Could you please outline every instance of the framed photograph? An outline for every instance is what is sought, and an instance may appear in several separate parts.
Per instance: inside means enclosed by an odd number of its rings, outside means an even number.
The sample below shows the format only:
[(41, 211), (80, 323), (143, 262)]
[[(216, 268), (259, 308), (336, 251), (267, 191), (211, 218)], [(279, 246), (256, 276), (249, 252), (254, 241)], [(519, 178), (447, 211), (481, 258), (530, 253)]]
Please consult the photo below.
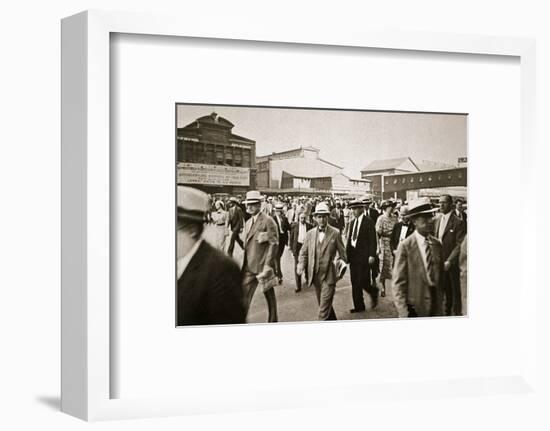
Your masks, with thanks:
[[(508, 228), (506, 219), (492, 212), (492, 203), (536, 198), (531, 186), (534, 157), (534, 41), (524, 39), (460, 35), (331, 30), (319, 32), (276, 26), (235, 30), (228, 22), (209, 26), (156, 15), (87, 11), (62, 21), (62, 411), (87, 420), (99, 420), (321, 405), (351, 401), (392, 399), (396, 390), (406, 399), (537, 392), (535, 248), (533, 235), (515, 235), (503, 247), (499, 233)], [(515, 249), (514, 270), (502, 269)], [(339, 364), (338, 373), (327, 371), (327, 364)]]

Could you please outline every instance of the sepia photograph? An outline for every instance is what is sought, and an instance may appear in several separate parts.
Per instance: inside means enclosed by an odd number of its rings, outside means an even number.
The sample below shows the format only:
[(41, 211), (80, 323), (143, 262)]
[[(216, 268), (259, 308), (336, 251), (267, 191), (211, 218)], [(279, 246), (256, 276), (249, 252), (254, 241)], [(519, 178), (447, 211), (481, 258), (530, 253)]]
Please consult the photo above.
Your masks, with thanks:
[(468, 213), (467, 174), (468, 115), (464, 113), (442, 113), (193, 104), (177, 103), (176, 108), (175, 152), (176, 164), (176, 326), (292, 322), (467, 316), (467, 235)]

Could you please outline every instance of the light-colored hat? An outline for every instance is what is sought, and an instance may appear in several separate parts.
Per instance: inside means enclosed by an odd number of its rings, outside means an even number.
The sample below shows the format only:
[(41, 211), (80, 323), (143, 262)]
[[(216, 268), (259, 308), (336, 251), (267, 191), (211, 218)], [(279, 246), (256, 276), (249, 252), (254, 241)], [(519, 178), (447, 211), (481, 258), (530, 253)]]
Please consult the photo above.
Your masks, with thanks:
[(400, 215), (403, 217), (407, 217), (407, 216), (409, 213), (409, 207), (406, 205), (402, 205), (400, 208)]
[(354, 208), (363, 207), (366, 205), (364, 201), (359, 199), (354, 199), (348, 203), (348, 208)]
[(195, 188), (183, 186), (177, 186), (177, 218), (200, 222), (204, 222), (208, 207), (209, 199), (207, 194)]
[(245, 204), (261, 203), (262, 197), (259, 191), (255, 190), (254, 190), (252, 191), (247, 192), (245, 200), (242, 202)]
[(340, 280), (345, 274), (348, 265), (341, 259), (340, 259), (335, 260), (335, 261), (337, 276), (337, 280)]
[(408, 207), (408, 214), (403, 217), (409, 218), (413, 218), (416, 216), (423, 214), (430, 214), (438, 211), (440, 208), (433, 208), (429, 198), (425, 197), (424, 198), (420, 198), (416, 200), (410, 201)]
[(330, 215), (330, 211), (328, 205), (324, 202), (320, 202), (315, 208), (313, 215)]
[(277, 210), (282, 210), (284, 209), (284, 205), (282, 203), (278, 202), (279, 203), (276, 203), (274, 207), (276, 211)]

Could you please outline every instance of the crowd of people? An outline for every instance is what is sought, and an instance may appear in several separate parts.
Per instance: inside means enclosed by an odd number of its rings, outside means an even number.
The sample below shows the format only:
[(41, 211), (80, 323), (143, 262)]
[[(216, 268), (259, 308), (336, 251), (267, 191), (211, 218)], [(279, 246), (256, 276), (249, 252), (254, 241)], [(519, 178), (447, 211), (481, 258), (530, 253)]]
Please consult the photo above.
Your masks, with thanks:
[[(216, 199), (194, 188), (178, 186), (177, 267), (177, 325), (245, 323), (252, 299), (258, 287), (265, 296), (269, 322), (278, 322), (277, 297), (275, 287), (283, 282), (281, 258), (287, 247), (294, 257), (294, 289), (298, 294), (305, 287), (313, 287), (316, 295), (319, 320), (337, 320), (333, 305), (336, 284), (349, 267), (351, 283), (352, 314), (366, 311), (364, 292), (369, 296), (372, 309), (378, 306), (379, 297), (391, 296), (399, 317), (456, 316), (466, 315), (467, 215), (463, 201), (442, 195), (435, 207), (427, 197), (409, 202), (390, 200), (375, 202), (368, 198), (345, 200), (319, 196), (266, 196), (257, 191), (249, 191), (244, 199), (239, 196)], [(240, 268), (232, 257), (237, 244), (243, 251), (243, 262)], [(214, 232), (212, 245), (202, 239), (205, 225)]]

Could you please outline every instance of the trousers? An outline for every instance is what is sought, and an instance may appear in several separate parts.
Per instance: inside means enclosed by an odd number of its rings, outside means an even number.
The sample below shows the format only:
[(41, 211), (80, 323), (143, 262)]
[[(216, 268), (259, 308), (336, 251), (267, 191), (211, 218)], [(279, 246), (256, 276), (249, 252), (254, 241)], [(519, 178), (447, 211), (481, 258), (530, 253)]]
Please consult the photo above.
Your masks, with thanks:
[(315, 289), (316, 296), (319, 307), (318, 320), (337, 320), (335, 312), (332, 305), (335, 292), (335, 285), (331, 285), (326, 282), (326, 280), (321, 280), (318, 276), (314, 276), (313, 280), (313, 284)]
[[(247, 315), (255, 292), (258, 285), (258, 281), (255, 274), (245, 270), (243, 276), (243, 291), (245, 315)], [(273, 287), (264, 293), (268, 309), (268, 322), (273, 323), (278, 321), (276, 296)]]

